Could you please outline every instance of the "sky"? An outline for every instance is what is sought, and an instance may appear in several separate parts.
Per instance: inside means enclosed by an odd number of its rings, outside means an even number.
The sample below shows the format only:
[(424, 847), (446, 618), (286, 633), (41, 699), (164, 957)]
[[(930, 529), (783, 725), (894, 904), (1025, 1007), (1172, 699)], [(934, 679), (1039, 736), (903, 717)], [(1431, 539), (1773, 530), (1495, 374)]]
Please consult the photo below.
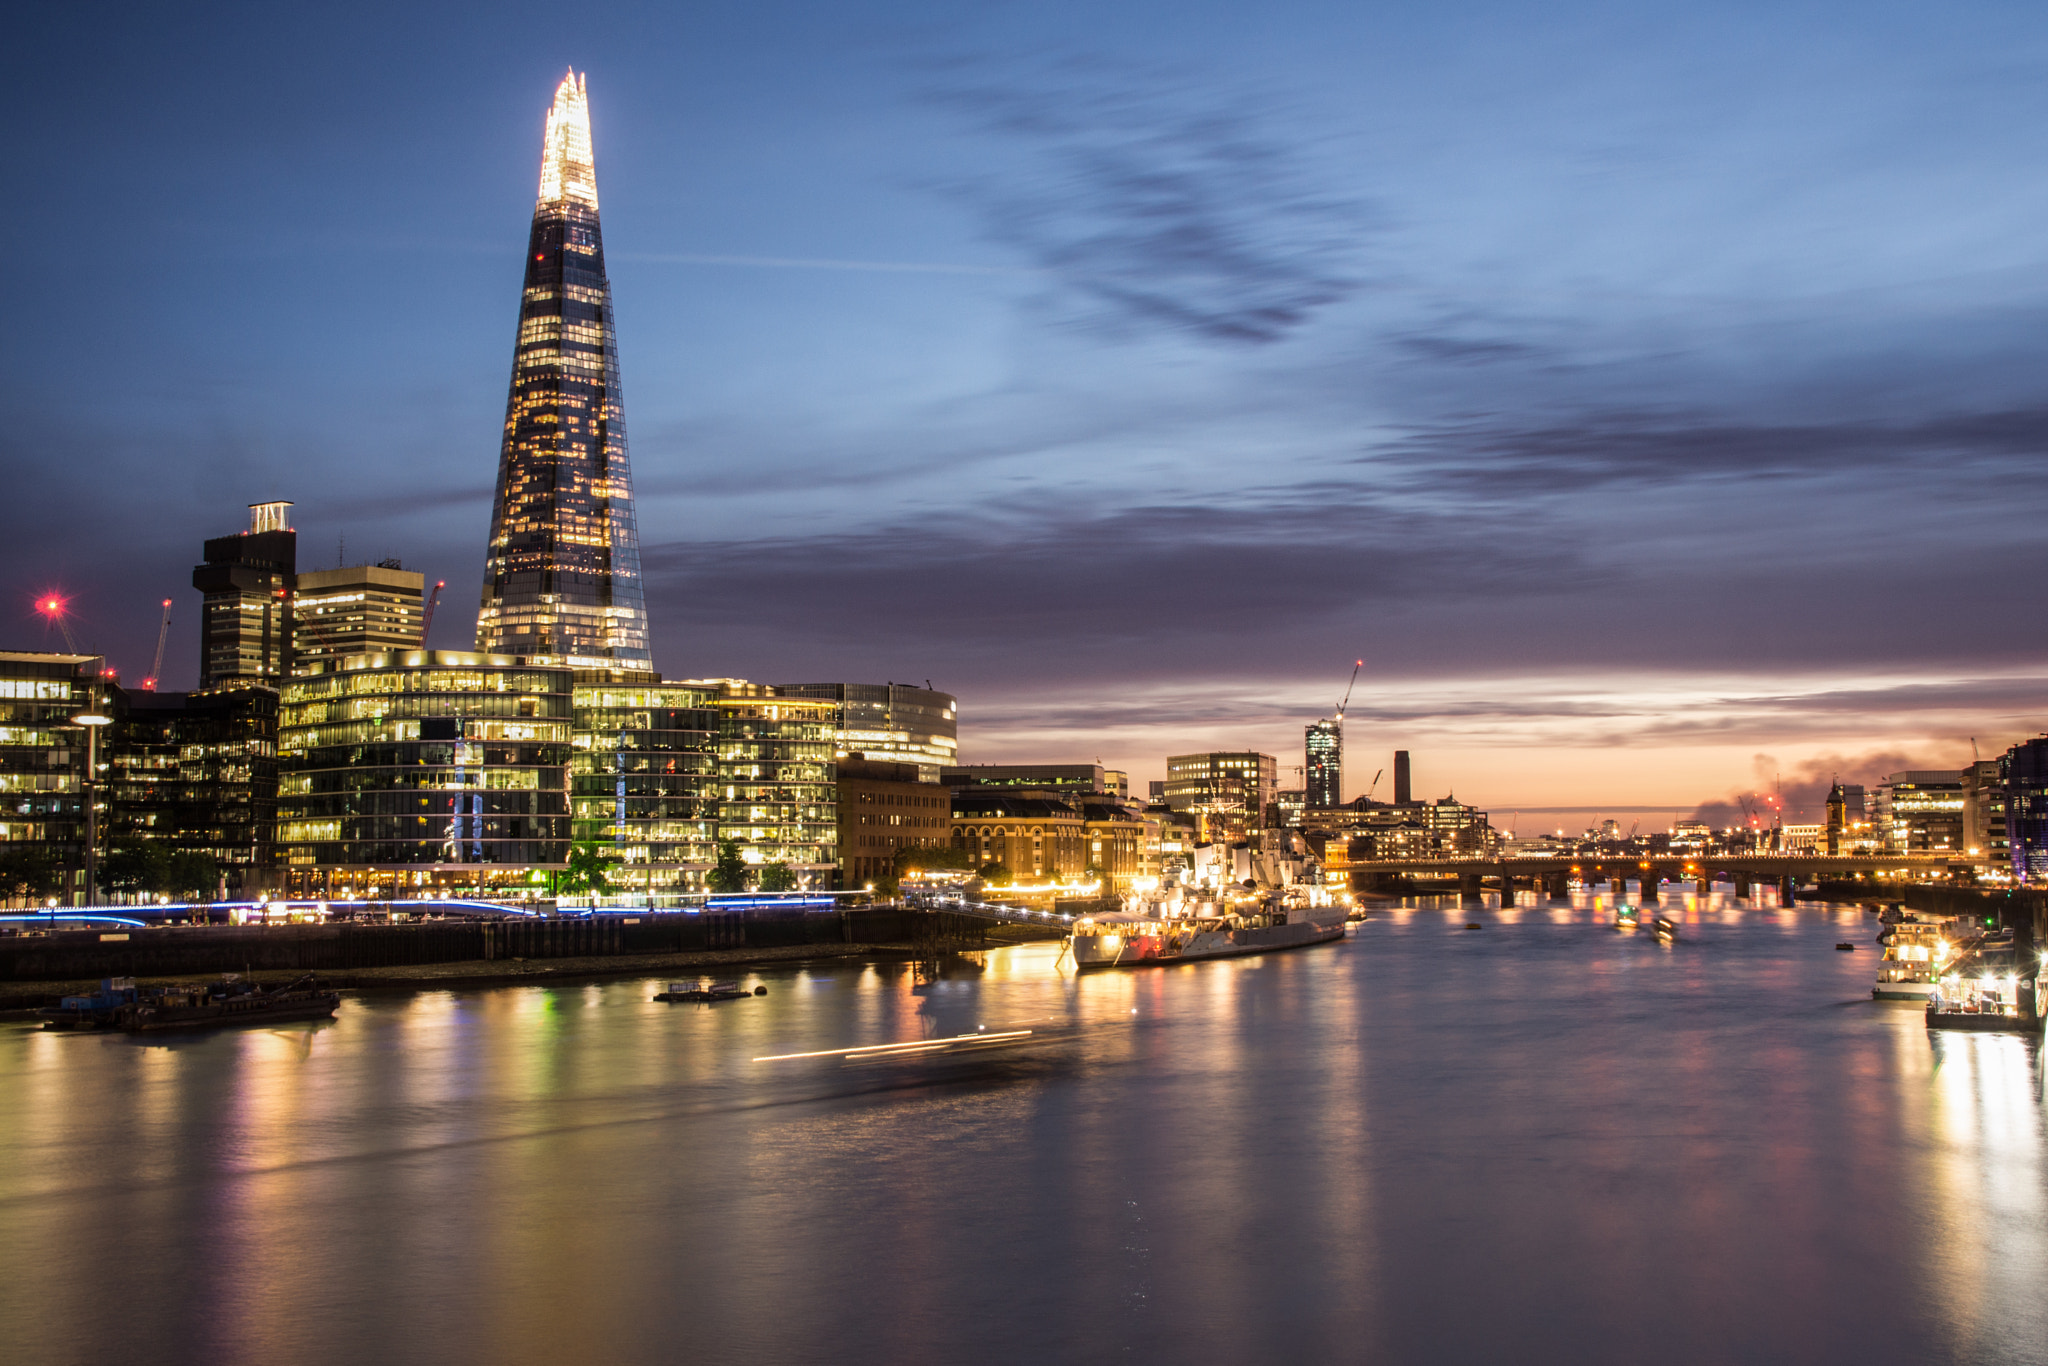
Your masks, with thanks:
[(147, 672), (161, 598), (175, 601), (165, 687), (196, 677), (199, 542), (243, 528), (247, 502), (292, 499), (302, 568), (394, 556), (449, 585), (431, 643), (470, 648), (545, 111), (564, 70), (586, 72), (657, 666), (671, 676), (926, 683), (957, 694), (969, 762), (1089, 761), (1161, 778), (1167, 753), (1259, 748), (1296, 784), (1303, 726), (1335, 709), (1356, 658), (1366, 661), (1346, 718), (1345, 795), (1389, 795), (1392, 750), (1412, 751), (1418, 795), (1458, 795), (1522, 831), (1730, 812), (1742, 794), (1783, 790), (1791, 818), (1816, 820), (1826, 783), (1964, 763), (2043, 730), (2048, 401), (2048, 8), (2026, 4), (1765, 3), (812, 3), (43, 6), (16, 16), (1, 377), (0, 648), (60, 648), (30, 604), (49, 589), (71, 595), (78, 637), (133, 679)]

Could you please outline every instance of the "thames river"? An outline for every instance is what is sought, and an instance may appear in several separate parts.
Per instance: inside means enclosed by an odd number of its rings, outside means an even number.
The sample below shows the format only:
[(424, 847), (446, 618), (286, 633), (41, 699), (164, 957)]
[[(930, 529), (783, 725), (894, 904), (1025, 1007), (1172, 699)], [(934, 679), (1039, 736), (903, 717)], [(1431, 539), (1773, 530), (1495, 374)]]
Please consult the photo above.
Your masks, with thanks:
[[(1077, 978), (1052, 944), (991, 952), (980, 964), (793, 967), (747, 975), (767, 996), (708, 1007), (651, 1004), (652, 981), (350, 997), (333, 1022), (143, 1042), (0, 1026), (0, 1356), (11, 1362), (521, 1363), (1458, 1362), (2035, 1362), (2048, 1360), (2048, 1161), (2038, 1040), (1928, 1033), (1915, 1006), (1872, 1003), (1876, 920), (1851, 907), (1738, 909), (1725, 898), (1666, 897), (1678, 943), (1613, 932), (1604, 896), (1467, 915), (1448, 900), (1377, 912), (1343, 943), (1254, 959)], [(1015, 1051), (854, 1063), (779, 1055), (1027, 1028)]]

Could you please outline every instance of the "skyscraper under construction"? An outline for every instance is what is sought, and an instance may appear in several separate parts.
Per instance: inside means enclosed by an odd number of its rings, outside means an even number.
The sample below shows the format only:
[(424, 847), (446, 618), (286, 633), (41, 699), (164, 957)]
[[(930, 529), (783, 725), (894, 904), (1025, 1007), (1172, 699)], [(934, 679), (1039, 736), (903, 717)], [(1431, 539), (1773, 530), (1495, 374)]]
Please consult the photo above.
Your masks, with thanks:
[(477, 633), (480, 651), (530, 657), (537, 663), (630, 673), (651, 668), (610, 289), (604, 264), (584, 78), (572, 72), (559, 85), (548, 117), (539, 192), (526, 257), (525, 280)]

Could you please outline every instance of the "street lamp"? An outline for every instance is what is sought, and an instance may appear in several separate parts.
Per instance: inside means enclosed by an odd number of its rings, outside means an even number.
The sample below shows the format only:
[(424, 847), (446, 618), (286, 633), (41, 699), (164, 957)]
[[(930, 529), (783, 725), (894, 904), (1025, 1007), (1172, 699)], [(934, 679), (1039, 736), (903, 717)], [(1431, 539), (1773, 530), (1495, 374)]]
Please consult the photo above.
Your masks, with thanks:
[(70, 724), (85, 728), (88, 754), (83, 789), (86, 811), (86, 832), (84, 869), (85, 885), (82, 904), (90, 906), (94, 893), (96, 874), (97, 833), (96, 782), (96, 739), (99, 728), (111, 724), (113, 720), (99, 708), (97, 697), (89, 695), (86, 709), (70, 717)]

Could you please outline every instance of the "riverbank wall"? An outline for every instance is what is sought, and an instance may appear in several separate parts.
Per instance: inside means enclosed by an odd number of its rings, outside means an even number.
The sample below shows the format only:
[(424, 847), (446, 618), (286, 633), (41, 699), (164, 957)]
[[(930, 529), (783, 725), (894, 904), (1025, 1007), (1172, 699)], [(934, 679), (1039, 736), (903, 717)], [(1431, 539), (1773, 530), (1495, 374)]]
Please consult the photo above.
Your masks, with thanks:
[(1996, 921), (1999, 927), (2013, 929), (2017, 936), (2026, 935), (2035, 943), (2048, 943), (2048, 889), (2026, 888), (1992, 889), (1967, 888), (1925, 884), (1908, 884), (1903, 889), (1901, 898), (1906, 909), (1942, 917), (1969, 915)]
[(761, 910), (653, 915), (608, 915), (585, 918), (442, 921), (390, 925), (353, 923), (263, 926), (187, 926), (101, 931), (68, 931), (0, 938), (0, 983), (93, 979), (116, 976), (151, 977), (266, 971), (344, 973), (355, 970), (451, 963), (657, 956), (724, 950), (790, 950), (814, 946), (909, 945), (944, 952), (978, 949), (1013, 940), (1015, 935), (976, 917), (885, 906), (823, 913)]

